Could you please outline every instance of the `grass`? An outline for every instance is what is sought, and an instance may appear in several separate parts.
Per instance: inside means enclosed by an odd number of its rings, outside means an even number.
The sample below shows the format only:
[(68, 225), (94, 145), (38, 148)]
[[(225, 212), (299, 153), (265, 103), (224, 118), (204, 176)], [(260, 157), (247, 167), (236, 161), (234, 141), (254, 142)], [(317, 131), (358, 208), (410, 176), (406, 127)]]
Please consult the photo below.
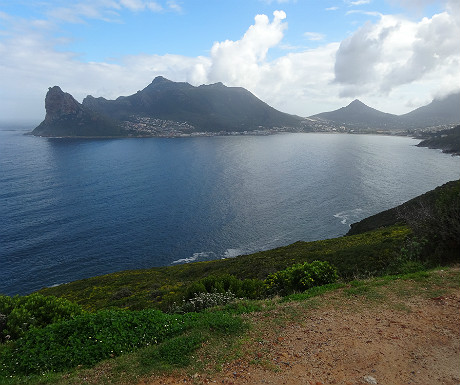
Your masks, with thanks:
[(125, 271), (77, 281), (51, 288), (42, 289), (39, 293), (65, 298), (80, 305), (85, 309), (93, 311), (106, 308), (117, 307), (134, 310), (153, 307), (164, 310), (174, 301), (179, 299), (185, 292), (186, 288), (194, 282), (209, 275), (231, 274), (240, 279), (264, 279), (270, 274), (288, 267), (296, 263), (318, 260), (327, 261), (335, 265), (343, 279), (381, 274), (396, 259), (405, 239), (410, 233), (409, 227), (401, 226), (394, 226), (361, 234), (311, 242), (298, 242), (284, 247), (229, 259), (194, 263), (132, 271)]
[[(270, 348), (271, 341), (269, 335), (278, 335), (289, 325), (300, 322), (308, 313), (332, 306), (337, 309), (352, 311), (365, 307), (385, 307), (398, 311), (411, 312), (411, 298), (419, 297), (424, 299), (445, 295), (460, 289), (460, 270), (456, 268), (445, 268), (402, 275), (393, 275), (328, 285), (285, 297), (253, 301), (245, 300), (212, 309), (194, 317), (194, 325), (183, 332), (166, 339), (162, 343), (141, 348), (127, 354), (105, 360), (90, 368), (79, 367), (60, 373), (47, 373), (41, 375), (16, 376), (12, 378), (0, 378), (0, 384), (10, 385), (17, 384), (45, 384), (62, 385), (87, 383), (97, 385), (113, 384), (120, 385), (139, 383), (153, 375), (164, 374), (168, 375), (173, 374), (193, 383), (193, 375), (198, 372), (201, 378), (214, 375), (224, 368), (226, 363), (235, 359), (244, 360), (249, 363), (277, 370), (276, 366), (258, 353), (263, 352)], [(235, 323), (228, 319), (246, 319), (244, 325), (239, 321)], [(225, 314), (232, 318), (226, 318)]]

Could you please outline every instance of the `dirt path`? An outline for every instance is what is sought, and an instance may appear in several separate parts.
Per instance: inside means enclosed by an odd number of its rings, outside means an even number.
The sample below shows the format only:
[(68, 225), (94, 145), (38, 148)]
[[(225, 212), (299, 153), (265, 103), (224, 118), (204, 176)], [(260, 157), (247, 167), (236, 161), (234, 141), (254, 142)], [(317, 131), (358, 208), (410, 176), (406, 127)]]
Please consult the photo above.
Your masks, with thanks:
[[(266, 320), (267, 330), (255, 328), (259, 334), (251, 340), (243, 358), (224, 365), (222, 372), (211, 376), (196, 374), (192, 376), (157, 378), (141, 383), (150, 385), (195, 383), (200, 384), (216, 383), (225, 384), (325, 384), (412, 384), (429, 385), (434, 384), (460, 385), (460, 291), (456, 289), (443, 296), (427, 298), (421, 297), (396, 298), (392, 306), (364, 305), (360, 296), (348, 298), (342, 297), (328, 299), (329, 303), (312, 310), (303, 308), (301, 304), (290, 304), (285, 306), (297, 306), (296, 310), (300, 315), (295, 318), (295, 322), (286, 322), (280, 331)], [(251, 316), (253, 322), (263, 324), (264, 320), (256, 313)], [(264, 317), (271, 317), (269, 312)]]

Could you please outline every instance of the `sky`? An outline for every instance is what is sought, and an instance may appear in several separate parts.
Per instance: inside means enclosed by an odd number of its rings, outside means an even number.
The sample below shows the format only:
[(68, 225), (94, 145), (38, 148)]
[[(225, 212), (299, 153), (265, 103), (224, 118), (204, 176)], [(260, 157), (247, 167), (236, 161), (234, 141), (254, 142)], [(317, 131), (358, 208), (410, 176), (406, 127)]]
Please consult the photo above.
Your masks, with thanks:
[(174, 81), (185, 81), (195, 86), (220, 82), (228, 86), (244, 87), (272, 106), (284, 112), (305, 116), (340, 108), (357, 99), (384, 112), (403, 114), (450, 93), (460, 91), (460, 0), (144, 0), (0, 0), (0, 122), (29, 122), (37, 125), (45, 116), (44, 98), (49, 87), (57, 85), (81, 102), (86, 95), (110, 99), (130, 95), (146, 87), (158, 75)]

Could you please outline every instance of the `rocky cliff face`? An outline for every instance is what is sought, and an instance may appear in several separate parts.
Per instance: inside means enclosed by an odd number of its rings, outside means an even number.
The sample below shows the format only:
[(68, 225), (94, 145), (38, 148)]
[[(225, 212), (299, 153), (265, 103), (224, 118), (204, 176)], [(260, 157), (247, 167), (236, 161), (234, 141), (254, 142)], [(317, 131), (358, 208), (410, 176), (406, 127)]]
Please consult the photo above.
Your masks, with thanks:
[(76, 101), (73, 96), (68, 93), (63, 92), (59, 86), (55, 86), (49, 88), (45, 98), (45, 108), (46, 112), (45, 121), (50, 122), (61, 118), (64, 116), (72, 115), (76, 117), (80, 116), (81, 118), (83, 111), (81, 104)]
[(44, 121), (32, 131), (32, 135), (53, 137), (60, 136), (117, 136), (121, 135), (121, 130), (119, 124), (107, 117), (101, 115), (84, 107), (78, 102), (68, 93), (63, 92), (60, 87), (56, 86), (49, 88), (45, 98), (45, 105), (46, 115)]

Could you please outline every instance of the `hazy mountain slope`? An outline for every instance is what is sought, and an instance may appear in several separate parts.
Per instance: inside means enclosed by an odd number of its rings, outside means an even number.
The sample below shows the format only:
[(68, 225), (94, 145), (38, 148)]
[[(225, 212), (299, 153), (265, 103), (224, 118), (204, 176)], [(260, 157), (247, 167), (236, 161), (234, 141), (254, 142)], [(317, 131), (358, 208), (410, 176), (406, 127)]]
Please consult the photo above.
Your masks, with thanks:
[(83, 106), (114, 117), (120, 120), (127, 120), (133, 115), (145, 116), (174, 121), (185, 121), (195, 126), (197, 130), (210, 131), (240, 131), (257, 129), (260, 125), (265, 128), (282, 127), (301, 127), (302, 118), (277, 111), (243, 88), (227, 87), (220, 83), (195, 87), (187, 83), (181, 83), (173, 82), (162, 77), (156, 77), (152, 83), (142, 90), (132, 95), (111, 100), (89, 96), (83, 100)]
[(326, 112), (311, 116), (310, 118), (317, 118), (360, 127), (374, 127), (383, 128), (394, 127), (398, 118), (396, 115), (385, 113), (370, 107), (358, 100), (355, 100), (347, 106), (334, 111)]
[(434, 100), (427, 105), (416, 109), (406, 114), (398, 116), (402, 124), (412, 126), (412, 127), (431, 126), (460, 123), (460, 93), (454, 93), (443, 98)]
[(416, 109), (406, 114), (400, 115), (394, 115), (379, 111), (366, 105), (358, 100), (355, 100), (347, 106), (333, 111), (320, 113), (309, 117), (310, 119), (329, 121), (337, 125), (343, 125), (352, 128), (366, 128), (382, 130), (390, 129), (403, 130), (443, 125), (456, 124), (460, 123), (460, 93), (455, 93), (446, 97), (434, 100), (429, 104)]

